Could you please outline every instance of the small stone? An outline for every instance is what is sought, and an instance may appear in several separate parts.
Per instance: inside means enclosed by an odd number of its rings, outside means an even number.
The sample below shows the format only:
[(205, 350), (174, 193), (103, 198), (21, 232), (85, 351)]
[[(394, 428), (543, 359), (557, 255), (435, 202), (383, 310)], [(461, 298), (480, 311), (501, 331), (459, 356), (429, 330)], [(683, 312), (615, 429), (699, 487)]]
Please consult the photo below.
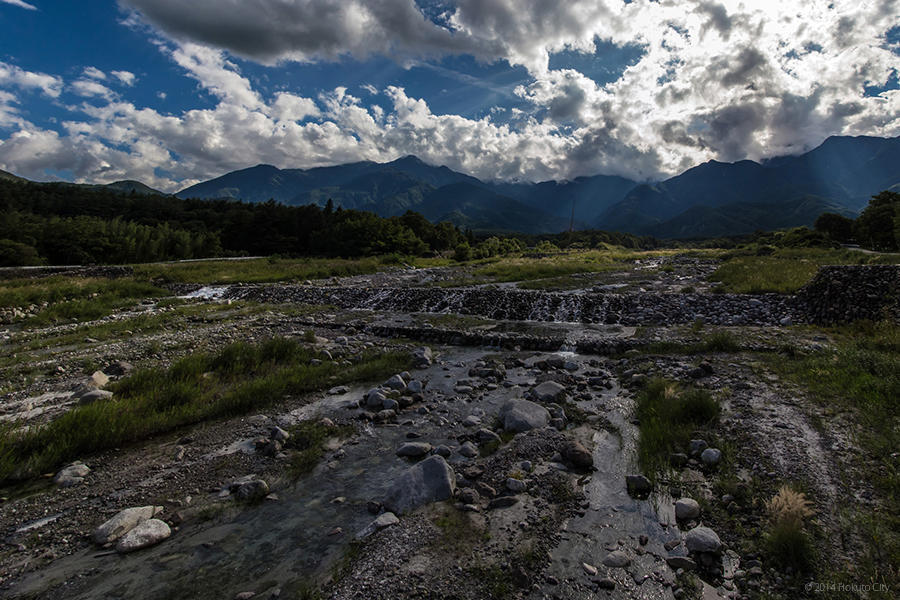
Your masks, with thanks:
[(700, 439), (690, 440), (689, 446), (690, 454), (695, 457), (705, 450), (708, 446), (707, 441)]
[(263, 480), (251, 480), (240, 484), (234, 492), (235, 497), (238, 501), (247, 502), (252, 502), (264, 499), (269, 493), (269, 485)]
[(690, 498), (681, 498), (675, 502), (675, 511), (676, 519), (683, 521), (693, 520), (700, 516), (700, 508), (698, 502)]
[(93, 534), (93, 538), (95, 543), (101, 546), (112, 542), (120, 538), (142, 522), (152, 518), (162, 508), (153, 506), (143, 506), (124, 509), (105, 522), (96, 529)]
[(461, 445), (458, 451), (460, 455), (468, 458), (472, 458), (478, 455), (478, 451), (477, 447), (471, 442), (467, 441)]
[(615, 589), (616, 585), (615, 581), (607, 577), (593, 580), (599, 589), (610, 590)]
[(609, 553), (603, 560), (603, 565), (613, 568), (623, 568), (627, 566), (631, 563), (631, 559), (622, 551), (617, 550)]
[(685, 536), (685, 544), (689, 552), (704, 552), (713, 553), (718, 552), (721, 548), (722, 544), (717, 534), (710, 528), (703, 526), (699, 526), (689, 530)]
[(171, 528), (163, 521), (156, 519), (149, 519), (139, 524), (119, 539), (115, 549), (122, 554), (155, 545), (171, 536)]
[(643, 475), (639, 474), (626, 475), (626, 485), (629, 495), (636, 497), (640, 497), (648, 495), (652, 491), (653, 487), (649, 479)]
[(269, 435), (270, 439), (281, 442), (287, 441), (290, 437), (290, 434), (285, 430), (277, 426), (273, 426), (269, 431)]
[(442, 456), (446, 458), (452, 455), (452, 450), (448, 446), (444, 445), (439, 445), (434, 449), (434, 453), (438, 455)]
[(384, 385), (389, 388), (400, 391), (404, 391), (406, 388), (406, 383), (401, 376), (398, 374), (394, 375), (386, 381)]
[(256, 596), (255, 592), (250, 591), (238, 592), (234, 597), (234, 600), (250, 600)]
[(683, 556), (671, 556), (666, 558), (666, 562), (668, 566), (675, 570), (682, 569), (689, 571), (692, 571), (696, 569), (696, 562), (691, 558)]
[(492, 510), (497, 509), (510, 507), (518, 503), (519, 499), (514, 496), (501, 496), (490, 501), (488, 508)]
[(399, 523), (399, 519), (393, 512), (385, 512), (379, 516), (356, 535), (357, 539), (363, 539), (382, 529), (386, 528)]
[(540, 402), (554, 402), (565, 399), (566, 393), (565, 387), (554, 381), (545, 381), (532, 389), (532, 397)]
[(397, 456), (413, 458), (417, 458), (425, 455), (431, 452), (432, 448), (431, 444), (423, 442), (408, 442), (403, 444), (402, 444), (396, 452)]
[(501, 439), (499, 435), (492, 431), (483, 427), (476, 432), (476, 437), (481, 445), (482, 444), (491, 443), (491, 442), (500, 443)]
[(596, 576), (598, 572), (596, 567), (593, 566), (587, 563), (582, 563), (582, 567), (586, 574), (590, 576)]
[(95, 389), (82, 394), (79, 398), (79, 405), (86, 405), (103, 400), (107, 400), (113, 397), (113, 392), (105, 390)]
[(700, 457), (702, 462), (707, 466), (714, 466), (718, 465), (721, 460), (722, 453), (719, 449), (713, 448), (708, 448), (703, 450)]
[(60, 470), (54, 478), (54, 482), (61, 488), (67, 488), (82, 483), (91, 470), (87, 465), (79, 461), (76, 461)]
[(519, 479), (513, 478), (508, 478), (506, 481), (506, 488), (514, 493), (520, 493), (524, 492), (527, 488), (527, 483)]

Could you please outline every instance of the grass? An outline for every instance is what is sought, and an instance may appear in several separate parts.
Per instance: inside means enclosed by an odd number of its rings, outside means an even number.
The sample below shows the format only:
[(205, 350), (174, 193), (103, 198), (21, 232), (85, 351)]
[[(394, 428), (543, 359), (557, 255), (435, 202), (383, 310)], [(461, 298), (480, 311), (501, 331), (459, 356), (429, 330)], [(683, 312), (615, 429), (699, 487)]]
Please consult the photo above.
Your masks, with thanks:
[(162, 282), (220, 284), (239, 282), (250, 283), (298, 281), (355, 275), (370, 274), (385, 269), (387, 265), (378, 257), (355, 259), (304, 258), (292, 259), (265, 258), (242, 260), (211, 260), (177, 263), (163, 263), (134, 266), (136, 278)]
[(288, 394), (301, 394), (344, 383), (378, 379), (409, 367), (409, 358), (405, 353), (362, 354), (350, 368), (329, 362), (310, 364), (315, 352), (296, 341), (282, 338), (274, 338), (256, 345), (237, 343), (225, 347), (216, 354), (196, 354), (185, 357), (165, 369), (143, 369), (113, 386), (114, 396), (111, 400), (77, 407), (51, 422), (38, 428), (16, 431), (10, 426), (0, 432), (0, 481), (28, 478), (53, 470), (64, 463), (93, 453), (118, 447), (209, 419), (239, 415), (272, 404)]
[(853, 504), (853, 512), (845, 520), (860, 538), (865, 552), (854, 567), (855, 574), (847, 576), (858, 582), (860, 575), (871, 582), (896, 581), (900, 571), (900, 469), (896, 455), (900, 442), (900, 416), (897, 405), (900, 394), (900, 324), (889, 322), (860, 322), (827, 330), (835, 344), (827, 349), (785, 360), (772, 357), (768, 364), (777, 374), (806, 388), (809, 397), (819, 403), (826, 417), (841, 412), (853, 424), (853, 441), (863, 452), (854, 465), (860, 472), (859, 476), (874, 484), (880, 500), (874, 507)]
[(629, 269), (634, 261), (638, 259), (669, 254), (674, 251), (655, 251), (641, 252), (622, 249), (608, 250), (571, 251), (547, 257), (535, 258), (525, 256), (513, 257), (505, 257), (474, 269), (473, 273), (476, 277), (483, 278), (496, 282), (527, 281), (565, 277), (580, 273), (594, 273)]
[(721, 409), (716, 399), (707, 391), (694, 388), (684, 389), (677, 384), (663, 379), (655, 379), (650, 381), (638, 396), (636, 413), (639, 420), (638, 463), (645, 474), (651, 478), (657, 473), (665, 470), (671, 453), (684, 451), (695, 432), (710, 427), (718, 418)]
[(714, 291), (748, 294), (769, 293), (794, 293), (813, 278), (820, 266), (829, 265), (892, 264), (897, 262), (897, 256), (870, 254), (847, 250), (783, 248), (766, 255), (758, 255), (739, 252), (728, 255), (727, 259), (708, 279), (722, 283)]
[(22, 307), (47, 305), (26, 321), (27, 325), (41, 325), (63, 321), (96, 319), (108, 315), (116, 309), (129, 305), (146, 298), (158, 298), (170, 294), (151, 283), (130, 278), (109, 279), (68, 277), (60, 275), (44, 278), (15, 279), (4, 281), (0, 289), (0, 307)]
[[(680, 354), (693, 355), (722, 352), (727, 353), (739, 352), (741, 348), (740, 342), (735, 334), (727, 330), (717, 330), (705, 336), (698, 343), (685, 343), (670, 341), (655, 342), (648, 344), (642, 351), (651, 354)], [(700, 331), (692, 326), (691, 331)]]
[(285, 447), (296, 451), (291, 455), (289, 473), (295, 480), (310, 472), (318, 463), (325, 451), (325, 442), (330, 438), (336, 437), (345, 438), (353, 434), (356, 430), (352, 425), (335, 425), (320, 421), (304, 421), (289, 429), (290, 437), (286, 442)]
[(810, 538), (804, 528), (804, 520), (814, 515), (811, 506), (802, 492), (798, 492), (786, 485), (781, 487), (777, 494), (764, 504), (769, 520), (769, 530), (765, 539), (767, 554), (775, 563), (783, 568), (789, 567), (802, 572), (808, 572), (814, 563), (814, 550)]

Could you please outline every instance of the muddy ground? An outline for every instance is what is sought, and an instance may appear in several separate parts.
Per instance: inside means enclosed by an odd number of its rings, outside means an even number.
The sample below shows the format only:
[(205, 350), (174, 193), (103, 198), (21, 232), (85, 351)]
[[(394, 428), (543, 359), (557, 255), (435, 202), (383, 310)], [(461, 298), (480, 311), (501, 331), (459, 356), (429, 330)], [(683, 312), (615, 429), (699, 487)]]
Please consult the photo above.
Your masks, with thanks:
[[(423, 384), (422, 397), (386, 416), (365, 406), (365, 394), (379, 382), (277, 400), (263, 413), (206, 423), (112, 451), (80, 458), (91, 469), (76, 486), (54, 484), (54, 473), (3, 489), (0, 510), (0, 594), (12, 598), (521, 598), (742, 598), (770, 594), (794, 597), (805, 595), (809, 577), (775, 570), (757, 544), (764, 518), (758, 499), (770, 497), (783, 482), (801, 482), (814, 504), (820, 556), (838, 565), (853, 560), (858, 547), (841, 533), (841, 508), (847, 500), (872, 502), (871, 487), (852, 473), (856, 453), (841, 415), (825, 415), (798, 389), (778, 380), (758, 351), (782, 347), (811, 348), (831, 343), (820, 331), (778, 322), (711, 329), (695, 322), (614, 325), (489, 319), (478, 315), (434, 314), (230, 301), (217, 292), (174, 303), (147, 301), (103, 321), (172, 313), (172, 321), (149, 331), (125, 330), (103, 340), (77, 339), (4, 367), (0, 419), (35, 427), (78, 405), (70, 392), (92, 372), (122, 360), (138, 367), (165, 366), (186, 353), (214, 350), (234, 341), (286, 336), (310, 342), (336, 360), (370, 349), (414, 351), (427, 344), (434, 359), (404, 378)], [(658, 478), (649, 496), (626, 490), (626, 476), (639, 473), (635, 452), (639, 426), (634, 417), (635, 394), (655, 375), (709, 389), (723, 404), (723, 415), (708, 441), (723, 451), (721, 463), (709, 466), (685, 447), (686, 463)], [(420, 506), (366, 537), (359, 536), (384, 509), (380, 505), (395, 479), (418, 462), (395, 454), (407, 442), (424, 442), (453, 469), (454, 496)], [(288, 470), (292, 452), (258, 452), (253, 441), (270, 436), (273, 428), (322, 419), (352, 426), (347, 436), (331, 439), (317, 467), (296, 480)], [(645, 269), (586, 277), (585, 290), (622, 293), (675, 291), (687, 285), (700, 295), (708, 291), (709, 264), (674, 260), (673, 270)], [(156, 505), (173, 534), (157, 545), (125, 555), (91, 541), (95, 528), (124, 508)], [(327, 287), (430, 285), (461, 277), (450, 268), (312, 282)], [(505, 403), (529, 397), (549, 409), (556, 422), (519, 433), (508, 432), (498, 415)], [(658, 343), (693, 345), (712, 332), (725, 330), (740, 342), (737, 348), (700, 354), (658, 353)], [(30, 341), (77, 331), (83, 324), (30, 329), (12, 323), (1, 336), (13, 353)], [(689, 553), (682, 539), (697, 526), (712, 528), (723, 545), (714, 552)], [(269, 494), (253, 503), (239, 502), (228, 486), (248, 476), (268, 482)], [(684, 496), (699, 501), (700, 516), (677, 521), (673, 502)], [(503, 333), (503, 344), (480, 345), (471, 331)], [(539, 398), (534, 387), (551, 380), (562, 386), (554, 398)], [(586, 448), (592, 467), (567, 455), (572, 440)], [(186, 304), (198, 307), (187, 317), (177, 311)]]

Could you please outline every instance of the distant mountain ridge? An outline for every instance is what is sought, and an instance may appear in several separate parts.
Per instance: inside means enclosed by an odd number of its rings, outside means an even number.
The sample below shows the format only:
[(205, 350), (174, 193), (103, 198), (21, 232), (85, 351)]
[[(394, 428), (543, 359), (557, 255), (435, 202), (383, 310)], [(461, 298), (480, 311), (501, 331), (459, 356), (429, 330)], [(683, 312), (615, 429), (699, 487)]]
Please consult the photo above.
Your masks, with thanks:
[[(370, 211), (385, 217), (401, 215), (409, 209), (420, 213), (433, 222), (447, 220), (460, 227), (485, 232), (559, 233), (573, 226), (577, 229), (593, 228), (666, 238), (712, 237), (812, 224), (821, 212), (833, 212), (853, 216), (865, 207), (871, 196), (885, 189), (900, 190), (900, 138), (857, 137), (830, 137), (815, 149), (800, 155), (776, 157), (759, 163), (747, 160), (730, 163), (707, 161), (665, 181), (641, 183), (617, 176), (599, 175), (563, 182), (517, 183), (492, 183), (440, 166), (432, 166), (411, 155), (386, 163), (367, 161), (306, 169), (280, 169), (269, 164), (234, 171), (176, 192), (177, 198), (232, 199), (255, 203), (271, 200), (288, 205), (325, 204), (331, 199), (335, 207)], [(140, 195), (163, 194), (139, 182), (126, 180), (98, 186)], [(0, 171), (0, 178), (27, 181), (15, 175)]]

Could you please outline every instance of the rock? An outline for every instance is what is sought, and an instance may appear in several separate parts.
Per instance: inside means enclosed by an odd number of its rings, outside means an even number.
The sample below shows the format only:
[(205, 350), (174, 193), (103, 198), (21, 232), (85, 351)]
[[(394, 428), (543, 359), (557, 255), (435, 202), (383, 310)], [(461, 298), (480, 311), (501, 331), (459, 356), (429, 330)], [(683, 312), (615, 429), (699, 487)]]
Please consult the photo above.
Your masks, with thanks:
[(507, 489), (514, 493), (519, 493), (523, 492), (527, 489), (527, 485), (525, 481), (511, 477), (507, 479), (505, 484)]
[(140, 523), (119, 539), (115, 549), (119, 552), (125, 553), (148, 547), (156, 544), (168, 538), (171, 534), (171, 530), (165, 522), (157, 519), (151, 518)]
[(63, 488), (67, 488), (82, 483), (91, 470), (87, 465), (79, 461), (76, 461), (65, 467), (58, 472), (54, 478), (54, 482), (59, 486)]
[(280, 442), (284, 442), (290, 438), (290, 434), (285, 430), (277, 426), (273, 426), (269, 431), (269, 435), (270, 439)]
[(598, 572), (596, 567), (586, 563), (582, 563), (582, 567), (585, 573), (590, 576), (596, 576)]
[(250, 600), (256, 596), (256, 593), (251, 591), (238, 592), (234, 597), (234, 600)]
[(580, 442), (572, 440), (565, 443), (560, 451), (563, 458), (566, 462), (579, 469), (588, 469), (593, 467), (593, 456)]
[(239, 484), (233, 493), (238, 501), (247, 502), (252, 502), (264, 499), (269, 493), (269, 485), (263, 480), (251, 480)]
[(682, 468), (687, 464), (688, 460), (688, 456), (683, 453), (672, 453), (669, 458), (670, 466), (677, 468)]
[(337, 386), (328, 390), (327, 395), (341, 395), (345, 394), (349, 392), (349, 388), (346, 386)]
[(406, 470), (397, 477), (389, 489), (384, 502), (385, 507), (396, 514), (404, 514), (418, 507), (428, 503), (445, 500), (453, 496), (456, 486), (456, 478), (454, 472), (443, 457), (437, 455), (433, 455)]
[(469, 415), (463, 420), (462, 424), (466, 427), (475, 427), (481, 425), (481, 420), (478, 416), (474, 415)]
[(147, 506), (124, 509), (95, 529), (93, 535), (93, 539), (95, 543), (101, 546), (112, 542), (118, 539), (130, 531), (142, 522), (154, 517), (156, 513), (162, 510), (163, 507)]
[(475, 505), (479, 503), (480, 497), (477, 491), (471, 488), (464, 488), (459, 491), (458, 498), (463, 504), (471, 505)]
[(565, 399), (566, 393), (565, 387), (554, 381), (546, 381), (532, 389), (532, 397), (540, 402), (554, 402)]
[(640, 497), (648, 495), (652, 491), (653, 486), (649, 479), (643, 475), (638, 474), (626, 475), (626, 485), (629, 495), (636, 497)]
[(501, 442), (500, 436), (494, 432), (485, 428), (481, 428), (476, 433), (476, 438), (480, 444), (484, 444), (492, 442)]
[(592, 581), (597, 585), (599, 589), (610, 590), (615, 589), (616, 583), (615, 581), (609, 578), (599, 578)]
[(99, 388), (103, 387), (109, 383), (109, 378), (104, 372), (100, 371), (95, 371), (90, 377), (91, 382)]
[(395, 411), (399, 409), (400, 405), (396, 399), (390, 398), (386, 398), (383, 402), (381, 408), (385, 410), (391, 410)]
[(432, 448), (431, 444), (423, 442), (408, 442), (401, 445), (396, 452), (396, 456), (415, 458), (423, 456), (431, 452)]
[(698, 439), (689, 441), (689, 448), (691, 456), (696, 456), (705, 450), (708, 446), (707, 442), (701, 439)]
[(603, 565), (613, 568), (623, 568), (627, 566), (631, 563), (631, 560), (625, 552), (617, 550), (609, 553), (603, 560)]
[(791, 326), (793, 322), (790, 316), (787, 316), (779, 320), (779, 325), (784, 326)]
[(452, 450), (448, 446), (444, 445), (440, 445), (434, 449), (434, 453), (446, 458), (452, 455)]
[(681, 498), (675, 502), (675, 511), (676, 519), (683, 521), (695, 519), (700, 516), (700, 507), (697, 501), (690, 498)]
[(488, 509), (492, 510), (497, 509), (510, 507), (518, 503), (519, 499), (515, 496), (502, 496), (495, 498), (489, 502)]
[(380, 389), (376, 388), (369, 391), (366, 395), (366, 406), (370, 408), (376, 408), (381, 409), (386, 398), (384, 394)]
[(550, 422), (550, 414), (544, 407), (526, 400), (511, 400), (503, 405), (500, 411), (499, 416), (505, 430), (509, 432), (517, 433), (544, 427)]
[(385, 382), (385, 386), (391, 389), (397, 390), (402, 392), (406, 390), (406, 383), (403, 379), (399, 374), (395, 374)]
[(708, 448), (703, 450), (700, 457), (702, 462), (709, 467), (718, 465), (721, 460), (722, 453), (719, 449), (713, 448)]
[(415, 367), (421, 369), (426, 368), (432, 364), (433, 358), (433, 354), (431, 348), (427, 347), (422, 347), (413, 351), (413, 360)]
[(460, 455), (468, 458), (472, 458), (476, 457), (479, 453), (478, 448), (472, 442), (468, 441), (461, 445), (458, 451)]
[(115, 361), (103, 368), (102, 372), (110, 377), (122, 377), (134, 370), (134, 366), (129, 362), (118, 360), (120, 361)]
[(412, 380), (407, 384), (406, 389), (407, 393), (414, 394), (423, 393), (424, 389), (423, 383), (417, 380)]
[(81, 394), (79, 398), (79, 405), (86, 405), (101, 400), (107, 400), (113, 397), (113, 392), (105, 390), (95, 389)]
[(721, 548), (722, 544), (717, 534), (710, 528), (703, 526), (699, 526), (689, 530), (685, 536), (685, 544), (689, 552), (694, 552), (717, 553)]
[(356, 535), (356, 539), (362, 539), (368, 537), (378, 531), (399, 523), (398, 517), (393, 512), (386, 512), (380, 515)]
[(683, 556), (671, 556), (666, 558), (666, 562), (668, 566), (675, 570), (682, 569), (692, 571), (696, 569), (696, 562), (691, 558)]

